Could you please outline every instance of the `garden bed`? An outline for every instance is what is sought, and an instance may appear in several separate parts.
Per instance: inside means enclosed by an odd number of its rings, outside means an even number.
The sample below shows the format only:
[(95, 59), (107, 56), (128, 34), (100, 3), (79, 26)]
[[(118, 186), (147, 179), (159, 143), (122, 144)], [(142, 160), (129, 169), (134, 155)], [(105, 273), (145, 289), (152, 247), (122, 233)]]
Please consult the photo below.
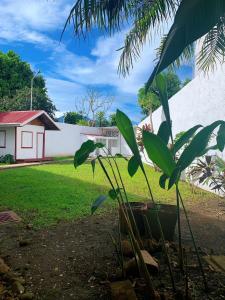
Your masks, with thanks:
[[(1, 255), (9, 266), (15, 271), (19, 273), (25, 278), (26, 282), (25, 286), (27, 291), (31, 291), (35, 295), (34, 299), (40, 300), (109, 299), (109, 281), (115, 280), (118, 275), (117, 261), (115, 251), (110, 238), (109, 233), (116, 235), (117, 229), (117, 214), (114, 212), (82, 219), (72, 222), (60, 223), (56, 226), (45, 229), (33, 230), (29, 225), (26, 229), (23, 225), (4, 225), (0, 227), (0, 233), (2, 237), (1, 251)], [(196, 240), (203, 253), (224, 253), (225, 249), (225, 216), (223, 215), (224, 203), (220, 200), (206, 201), (197, 203), (189, 208), (191, 211), (190, 215), (194, 230), (196, 233)], [(225, 277), (221, 274), (208, 270), (207, 274), (208, 278), (209, 284), (215, 290), (210, 295), (212, 299), (224, 299), (219, 295), (225, 292), (223, 284)], [(205, 299), (207, 298), (197, 286), (201, 287), (199, 271), (194, 262), (190, 261), (193, 268), (192, 274), (196, 279), (196, 300)], [(182, 215), (184, 245), (189, 249), (191, 245), (191, 240)], [(162, 277), (162, 280), (155, 278), (155, 284), (163, 286), (162, 283), (166, 286), (170, 284), (167, 275)]]

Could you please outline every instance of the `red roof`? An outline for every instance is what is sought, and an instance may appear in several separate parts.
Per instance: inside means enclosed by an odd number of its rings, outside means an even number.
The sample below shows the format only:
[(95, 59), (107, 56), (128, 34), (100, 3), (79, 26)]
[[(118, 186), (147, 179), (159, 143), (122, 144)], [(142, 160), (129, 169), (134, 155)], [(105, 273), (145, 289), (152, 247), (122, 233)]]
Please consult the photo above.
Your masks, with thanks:
[(39, 115), (41, 111), (13, 111), (11, 112), (0, 112), (0, 123), (7, 124), (18, 124), (24, 123), (29, 120), (36, 116), (37, 115)]
[(45, 129), (54, 130), (59, 130), (58, 126), (55, 123), (45, 111), (41, 110), (36, 110), (38, 111), (20, 111), (4, 112), (0, 112), (0, 126), (23, 126), (35, 119), (38, 118), (45, 124)]

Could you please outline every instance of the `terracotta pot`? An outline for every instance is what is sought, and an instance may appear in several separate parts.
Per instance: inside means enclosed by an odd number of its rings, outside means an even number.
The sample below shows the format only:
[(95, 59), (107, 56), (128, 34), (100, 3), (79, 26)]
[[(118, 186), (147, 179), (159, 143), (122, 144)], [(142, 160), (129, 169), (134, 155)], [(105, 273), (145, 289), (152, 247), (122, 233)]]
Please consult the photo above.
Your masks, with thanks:
[[(147, 203), (139, 202), (129, 202), (129, 206), (126, 202), (125, 205), (125, 207), (127, 210), (131, 221), (132, 227), (135, 233), (134, 225), (132, 222), (131, 214), (131, 210), (132, 210), (137, 227), (139, 231), (140, 236), (144, 236), (146, 232), (145, 229), (145, 223), (144, 216), (147, 212)], [(120, 229), (121, 233), (126, 234), (128, 233), (126, 223), (120, 207), (119, 211), (120, 227)]]
[(157, 204), (155, 208), (152, 203), (148, 203), (147, 205), (148, 209), (147, 214), (147, 218), (151, 229), (152, 235), (156, 240), (160, 240), (161, 236), (157, 220), (156, 208), (158, 211), (159, 219), (161, 224), (165, 239), (171, 242), (174, 238), (175, 229), (177, 221), (177, 209), (176, 205), (162, 204)]

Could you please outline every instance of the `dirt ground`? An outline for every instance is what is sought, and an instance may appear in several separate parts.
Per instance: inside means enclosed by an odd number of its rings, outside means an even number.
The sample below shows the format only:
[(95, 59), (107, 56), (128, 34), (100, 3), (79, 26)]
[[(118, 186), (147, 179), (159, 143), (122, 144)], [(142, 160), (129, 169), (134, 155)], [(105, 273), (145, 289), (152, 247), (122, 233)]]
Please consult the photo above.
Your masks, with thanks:
[[(117, 260), (114, 247), (111, 241), (110, 234), (116, 234), (117, 230), (117, 217), (115, 212), (103, 216), (99, 215), (72, 222), (64, 223), (60, 223), (56, 226), (48, 229), (36, 230), (31, 229), (19, 224), (1, 225), (0, 230), (1, 242), (0, 251), (0, 255), (14, 271), (23, 275), (26, 280), (26, 289), (34, 293), (36, 300), (57, 300), (110, 299), (106, 283), (108, 279), (112, 277), (116, 271)], [(189, 208), (188, 208), (192, 226), (195, 233), (197, 244), (207, 253), (213, 252), (225, 255), (225, 213), (225, 201), (211, 201), (199, 203)], [(191, 244), (191, 240), (185, 222), (183, 214), (182, 217), (183, 240), (186, 245)]]

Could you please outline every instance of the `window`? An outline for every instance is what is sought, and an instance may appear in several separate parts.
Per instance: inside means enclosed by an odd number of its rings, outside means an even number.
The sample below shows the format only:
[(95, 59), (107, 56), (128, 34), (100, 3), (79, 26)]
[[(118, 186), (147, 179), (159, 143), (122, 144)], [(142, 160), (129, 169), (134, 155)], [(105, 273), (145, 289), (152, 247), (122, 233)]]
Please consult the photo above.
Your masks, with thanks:
[(106, 139), (98, 138), (96, 138), (96, 143), (102, 143), (105, 147), (106, 145)]
[(118, 147), (118, 141), (115, 139), (111, 139), (107, 142), (109, 143), (109, 147)]
[(33, 132), (29, 131), (22, 131), (21, 134), (21, 148), (33, 148)]
[(0, 148), (6, 148), (6, 130), (0, 130)]

